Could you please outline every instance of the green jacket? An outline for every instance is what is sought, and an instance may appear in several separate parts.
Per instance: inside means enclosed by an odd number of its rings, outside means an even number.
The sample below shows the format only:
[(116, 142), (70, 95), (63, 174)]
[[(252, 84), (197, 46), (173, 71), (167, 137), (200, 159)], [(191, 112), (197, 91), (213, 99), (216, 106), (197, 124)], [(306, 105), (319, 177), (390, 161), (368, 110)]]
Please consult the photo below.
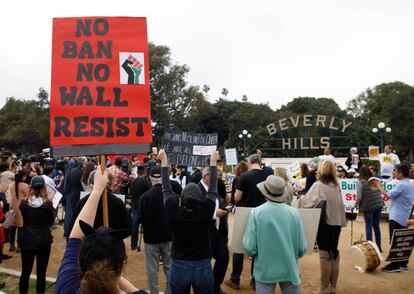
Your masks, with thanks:
[(262, 283), (290, 282), (295, 285), (301, 284), (298, 261), (306, 252), (307, 248), (307, 244), (304, 232), (302, 220), (296, 209), (289, 206), (284, 203), (276, 203), (268, 202), (253, 209), (250, 215), (243, 241), (243, 245), (248, 255), (254, 257), (254, 266), (253, 275), (256, 280)]

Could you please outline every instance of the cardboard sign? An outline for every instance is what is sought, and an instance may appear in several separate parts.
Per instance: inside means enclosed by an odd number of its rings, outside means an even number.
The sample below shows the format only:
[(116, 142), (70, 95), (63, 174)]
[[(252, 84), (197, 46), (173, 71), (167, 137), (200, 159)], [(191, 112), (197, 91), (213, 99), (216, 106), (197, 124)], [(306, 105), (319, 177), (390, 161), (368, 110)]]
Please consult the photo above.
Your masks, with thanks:
[(387, 257), (386, 261), (404, 261), (409, 259), (411, 255), (413, 249), (414, 243), (414, 229), (398, 229), (394, 230), (391, 241), (391, 244), (388, 257)]
[(379, 147), (377, 146), (369, 146), (369, 150), (368, 151), (369, 155), (369, 159), (372, 160), (379, 160)]
[(243, 254), (245, 253), (243, 245), (243, 240), (247, 225), (250, 215), (250, 213), (253, 208), (243, 207), (237, 207), (235, 211), (233, 230), (231, 242), (231, 248), (233, 253), (238, 253)]
[[(250, 213), (253, 208), (241, 207), (237, 207), (236, 210), (234, 221), (233, 231), (231, 243), (232, 253), (244, 253), (244, 249), (242, 244), (247, 225), (250, 215)], [(321, 209), (298, 209), (298, 211), (301, 216), (304, 228), (305, 236), (308, 245), (307, 252), (308, 255), (312, 255), (313, 251), (313, 244), (315, 244), (316, 237), (318, 229), (319, 221), (320, 217)]]
[(170, 164), (194, 166), (209, 166), (210, 161), (210, 157), (213, 151), (215, 151), (217, 147), (218, 137), (217, 133), (211, 134), (205, 134), (174, 131), (167, 131), (164, 136), (163, 141), (164, 148), (167, 154)]
[(236, 148), (232, 148), (228, 149), (225, 149), (225, 155), (226, 165), (230, 166), (231, 165), (237, 165), (238, 163), (237, 152)]
[(50, 121), (50, 138), (54, 156), (65, 155), (116, 154), (138, 153), (147, 151), (152, 138), (149, 86), (149, 68), (146, 18), (124, 17), (80, 17), (78, 18), (54, 18), (53, 24), (52, 67)]
[[(357, 191), (358, 179), (340, 179), (339, 181), (341, 193), (344, 205), (345, 212), (350, 213), (352, 208), (354, 207), (357, 200)], [(384, 189), (388, 192), (396, 185), (396, 180), (381, 180), (381, 184)], [(389, 209), (391, 202), (386, 196), (382, 195), (385, 205), (382, 212), (387, 214)], [(354, 213), (356, 213), (359, 211), (355, 208)]]

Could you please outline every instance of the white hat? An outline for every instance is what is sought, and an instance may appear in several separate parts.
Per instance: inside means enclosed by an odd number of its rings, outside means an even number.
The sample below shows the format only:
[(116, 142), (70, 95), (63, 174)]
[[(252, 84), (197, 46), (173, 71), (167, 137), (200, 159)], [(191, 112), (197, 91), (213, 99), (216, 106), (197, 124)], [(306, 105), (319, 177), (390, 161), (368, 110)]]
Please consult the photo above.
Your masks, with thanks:
[(263, 196), (273, 202), (281, 202), (281, 203), (285, 202), (287, 192), (286, 191), (286, 183), (281, 177), (273, 175), (269, 175), (266, 180), (262, 182), (257, 184), (258, 189), (259, 189)]

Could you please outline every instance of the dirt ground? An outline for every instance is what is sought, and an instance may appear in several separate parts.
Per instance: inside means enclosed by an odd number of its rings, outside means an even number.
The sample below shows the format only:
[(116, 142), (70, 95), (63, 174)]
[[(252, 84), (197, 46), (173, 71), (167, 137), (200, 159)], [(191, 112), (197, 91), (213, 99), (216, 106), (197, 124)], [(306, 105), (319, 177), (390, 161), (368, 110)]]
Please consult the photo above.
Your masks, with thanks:
[[(341, 234), (339, 249), (341, 253), (340, 270), (337, 293), (361, 293), (366, 294), (373, 293), (377, 294), (388, 293), (414, 293), (414, 265), (409, 263), (408, 270), (400, 273), (383, 273), (379, 269), (387, 263), (383, 262), (374, 272), (361, 274), (353, 268), (350, 251), (350, 243), (351, 235), (350, 222), (348, 222), (348, 226), (344, 228)], [(318, 253), (311, 255), (307, 255), (301, 259), (300, 264), (302, 279), (302, 293), (310, 293), (318, 289), (320, 275)], [(128, 260), (124, 275), (135, 285), (140, 288), (146, 288), (146, 282), (143, 259), (143, 252), (130, 252), (130, 240), (126, 239), (126, 246), (128, 249)], [(56, 277), (59, 266), (65, 247), (65, 241), (63, 237), (63, 228), (59, 227), (53, 230), (54, 240), (52, 247), (52, 253), (47, 272), (48, 277)], [(249, 286), (250, 274), (250, 261), (246, 256), (245, 260), (241, 286), (241, 292), (246, 293), (255, 293)], [(20, 271), (21, 267), (20, 255), (13, 252), (14, 258), (5, 261), (0, 265), (3, 267)], [(388, 233), (388, 223), (384, 221), (381, 224), (382, 238), (384, 257), (387, 253), (389, 248), (388, 243), (389, 238)], [(364, 222), (354, 222), (354, 240), (364, 233)], [(226, 293), (236, 293), (240, 292), (231, 289), (223, 285), (222, 288)], [(161, 267), (160, 272), (160, 285), (164, 285), (164, 277)], [(230, 261), (228, 269), (226, 279), (230, 277), (232, 266)], [(232, 216), (229, 219), (230, 229), (232, 226)], [(8, 253), (8, 244), (6, 244), (5, 253)], [(277, 293), (281, 293), (279, 289)]]

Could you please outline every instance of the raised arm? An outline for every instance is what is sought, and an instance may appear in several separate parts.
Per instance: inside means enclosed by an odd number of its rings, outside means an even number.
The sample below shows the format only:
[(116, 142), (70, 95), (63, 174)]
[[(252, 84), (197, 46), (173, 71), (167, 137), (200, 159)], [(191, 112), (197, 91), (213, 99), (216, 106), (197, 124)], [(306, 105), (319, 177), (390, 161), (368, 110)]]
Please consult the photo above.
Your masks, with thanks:
[(157, 159), (161, 161), (161, 173), (162, 187), (164, 204), (166, 203), (169, 198), (176, 198), (175, 194), (172, 190), (171, 184), (169, 178), (169, 167), (167, 155), (164, 150), (165, 149), (161, 149), (159, 152)]
[(215, 202), (217, 197), (217, 162), (220, 158), (219, 153), (218, 151), (214, 151), (211, 156), (210, 163), (210, 174), (209, 187), (207, 193), (207, 198)]
[(81, 220), (92, 226), (93, 226), (96, 214), (97, 208), (103, 191), (106, 187), (108, 180), (108, 173), (106, 169), (103, 175), (100, 165), (98, 167), (95, 174), (94, 181), (93, 190), (81, 211), (78, 216), (75, 222), (69, 238), (82, 239), (84, 236), (79, 224), (79, 220)]

